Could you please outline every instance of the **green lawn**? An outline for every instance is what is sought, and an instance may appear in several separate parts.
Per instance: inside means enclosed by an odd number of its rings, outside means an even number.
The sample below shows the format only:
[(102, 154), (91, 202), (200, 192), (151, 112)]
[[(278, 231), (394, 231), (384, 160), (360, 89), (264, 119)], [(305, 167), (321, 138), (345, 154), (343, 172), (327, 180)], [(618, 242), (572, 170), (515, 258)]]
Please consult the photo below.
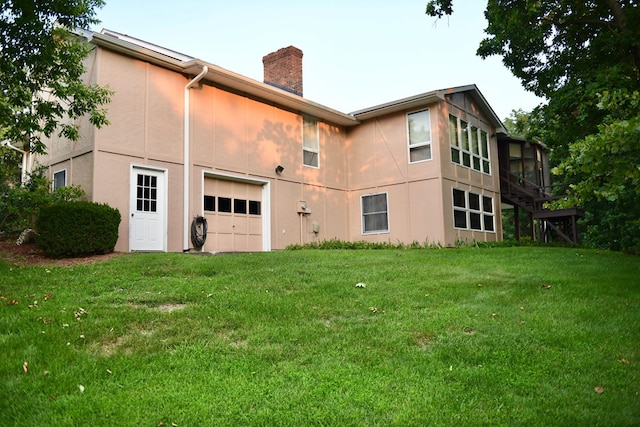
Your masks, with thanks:
[(307, 250), (235, 255), (136, 254), (119, 257), (104, 263), (66, 267), (21, 267), (0, 261), (0, 426), (195, 426), (212, 425), (459, 426), (490, 425), (631, 426), (640, 424), (640, 257), (578, 248), (497, 248), (346, 250)]

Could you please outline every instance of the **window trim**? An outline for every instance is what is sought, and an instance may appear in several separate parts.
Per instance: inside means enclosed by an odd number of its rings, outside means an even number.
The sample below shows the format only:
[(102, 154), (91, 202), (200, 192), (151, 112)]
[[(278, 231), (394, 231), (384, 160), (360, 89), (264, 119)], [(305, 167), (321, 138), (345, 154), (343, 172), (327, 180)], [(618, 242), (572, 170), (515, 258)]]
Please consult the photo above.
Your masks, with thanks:
[[(406, 120), (407, 156), (408, 164), (414, 164), (433, 160), (433, 150), (431, 124), (431, 112), (429, 108), (423, 109), (407, 112), (405, 116)], [(423, 113), (421, 112), (428, 112), (428, 122), (429, 126), (428, 131), (428, 140), (424, 142), (420, 142), (412, 145), (411, 142), (411, 134), (409, 124), (409, 116), (413, 114)], [(412, 150), (418, 149), (425, 147), (429, 147), (429, 158), (419, 160), (411, 161), (411, 154)]]
[[(458, 188), (452, 187), (452, 209), (453, 229), (489, 233), (496, 233), (496, 222), (494, 196), (468, 190), (463, 190)], [(455, 221), (456, 212), (462, 212), (465, 216), (465, 227), (456, 226), (456, 219)], [(464, 193), (464, 206), (456, 206), (456, 202), (455, 191)], [(472, 228), (472, 215), (479, 215), (480, 219), (480, 228)], [(471, 195), (478, 197), (478, 209), (471, 208)], [(491, 211), (485, 210), (485, 198), (491, 201)], [(491, 225), (492, 229), (487, 229), (486, 224), (487, 218), (491, 218)]]
[[(65, 168), (59, 170), (52, 173), (51, 188), (52, 192), (58, 189), (59, 188), (66, 187), (67, 185), (67, 169)], [(59, 186), (56, 186), (56, 178), (55, 180), (56, 175), (60, 174), (63, 173), (63, 185)]]
[[(362, 235), (386, 234), (390, 233), (390, 226), (389, 203), (389, 199), (388, 192), (382, 192), (376, 193), (364, 194), (360, 196), (361, 220), (361, 229)], [(364, 200), (367, 197), (378, 196), (381, 195), (385, 195), (386, 209), (385, 214), (386, 212), (386, 229), (375, 230), (367, 231), (365, 229), (365, 223)], [(367, 215), (378, 214), (382, 213), (382, 211), (378, 212), (367, 213)]]
[[(309, 116), (302, 116), (302, 160), (303, 166), (318, 169), (320, 168), (320, 149), (319, 126), (319, 122), (316, 118)], [(317, 148), (309, 147), (305, 144), (306, 140), (305, 125), (312, 122), (314, 123), (315, 135), (314, 140)], [(305, 152), (313, 153), (316, 154), (317, 161), (317, 165), (309, 164), (305, 163)]]

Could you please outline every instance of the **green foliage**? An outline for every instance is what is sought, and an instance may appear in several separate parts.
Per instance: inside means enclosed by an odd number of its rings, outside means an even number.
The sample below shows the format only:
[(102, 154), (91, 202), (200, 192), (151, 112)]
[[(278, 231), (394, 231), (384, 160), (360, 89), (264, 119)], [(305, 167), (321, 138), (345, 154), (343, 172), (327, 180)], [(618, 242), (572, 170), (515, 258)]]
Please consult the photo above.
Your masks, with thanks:
[(14, 172), (8, 177), (0, 181), (0, 234), (10, 234), (19, 232), (27, 228), (35, 228), (35, 222), (38, 214), (42, 208), (50, 205), (55, 202), (77, 200), (83, 197), (86, 193), (80, 187), (70, 186), (57, 189), (53, 192), (50, 191), (51, 183), (46, 177), (46, 169), (40, 167), (30, 175), (29, 179), (25, 185), (20, 184), (20, 171)]
[[(4, 185), (7, 183), (15, 183), (19, 184), (21, 180), (21, 167), (22, 155), (17, 151), (4, 146), (0, 146), (0, 185)], [(0, 133), (0, 141), (2, 140), (2, 136)]]
[(439, 243), (421, 243), (417, 241), (414, 241), (409, 244), (404, 244), (401, 242), (391, 243), (393, 242), (378, 242), (356, 241), (345, 241), (337, 239), (328, 239), (330, 240), (325, 240), (303, 244), (295, 244), (287, 246), (286, 250), (318, 249), (321, 250), (368, 250), (391, 249), (411, 249), (434, 248), (443, 248)]
[(94, 9), (104, 6), (103, 0), (81, 0), (75, 1), (61, 0), (47, 1), (43, 0), (21, 1), (0, 0), (0, 32), (2, 36), (2, 47), (0, 54), (0, 127), (5, 129), (5, 139), (26, 143), (32, 152), (44, 153), (45, 147), (40, 135), (50, 137), (57, 128), (61, 136), (76, 141), (80, 135), (76, 119), (88, 114), (90, 122), (98, 127), (108, 124), (105, 111), (100, 107), (108, 102), (111, 92), (96, 85), (85, 85), (82, 79), (84, 71), (83, 62), (90, 50), (89, 45), (69, 30), (86, 29), (97, 22)]
[(586, 239), (595, 245), (635, 252), (640, 252), (640, 165), (640, 92), (634, 91), (619, 90), (611, 92), (605, 91), (600, 97), (599, 107), (603, 112), (604, 117), (596, 132), (576, 142), (569, 147), (569, 155), (554, 169), (554, 173), (563, 177), (565, 181), (572, 182), (569, 194), (562, 200), (555, 203), (556, 207), (579, 206), (584, 207), (588, 214), (585, 219), (587, 230)]
[(112, 252), (117, 241), (118, 235), (118, 228), (121, 218), (119, 211), (104, 204), (80, 201), (73, 202), (64, 201), (42, 208), (36, 223), (36, 230), (38, 234), (38, 246), (47, 254), (54, 257), (70, 257), (89, 254), (102, 254)]
[(450, 15), (453, 13), (453, 9), (452, 0), (431, 0), (427, 3), (426, 10), (426, 14), (434, 17), (441, 18), (445, 15)]
[(489, 36), (481, 42), (477, 55), (485, 58), (492, 55), (502, 55), (504, 64), (522, 81), (524, 86), (539, 96), (545, 97), (551, 101), (555, 98), (559, 89), (568, 85), (578, 84), (582, 86), (596, 80), (602, 69), (610, 73), (616, 70), (615, 76), (637, 76), (640, 69), (640, 26), (631, 23), (640, 21), (640, 12), (634, 0), (615, 0), (607, 2), (543, 1), (519, 0), (489, 0), (485, 14), (488, 21), (486, 32)]

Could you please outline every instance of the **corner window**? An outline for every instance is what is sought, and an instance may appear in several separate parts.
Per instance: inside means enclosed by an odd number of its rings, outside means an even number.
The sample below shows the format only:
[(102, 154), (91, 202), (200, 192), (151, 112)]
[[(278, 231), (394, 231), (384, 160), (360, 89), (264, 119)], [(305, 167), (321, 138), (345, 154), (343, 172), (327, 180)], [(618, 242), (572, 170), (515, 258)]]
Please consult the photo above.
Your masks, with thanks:
[(449, 115), (449, 132), (451, 159), (452, 162), (471, 169), (490, 175), (491, 171), (489, 151), (489, 139), (487, 132), (460, 119), (453, 115)]
[(318, 124), (317, 120), (309, 117), (303, 117), (303, 165), (318, 168), (319, 166), (319, 147)]
[(454, 227), (458, 229), (463, 229), (490, 232), (495, 232), (495, 227), (493, 201), (492, 197), (453, 188), (453, 211)]
[(66, 186), (66, 169), (65, 169), (53, 173), (52, 182), (52, 191), (54, 191), (58, 189)]
[(430, 114), (429, 110), (424, 110), (407, 114), (408, 138), (409, 162), (413, 163), (432, 159), (431, 146)]
[(378, 194), (361, 196), (362, 220), (362, 226), (363, 234), (389, 232), (388, 214), (387, 193), (382, 193)]

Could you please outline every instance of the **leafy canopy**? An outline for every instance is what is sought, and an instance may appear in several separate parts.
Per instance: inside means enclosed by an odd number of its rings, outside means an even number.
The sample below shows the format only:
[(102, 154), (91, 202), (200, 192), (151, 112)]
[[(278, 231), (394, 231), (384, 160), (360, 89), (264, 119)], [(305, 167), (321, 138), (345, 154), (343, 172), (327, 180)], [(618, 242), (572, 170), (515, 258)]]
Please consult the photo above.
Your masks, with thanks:
[[(552, 150), (550, 159), (568, 194), (557, 206), (577, 205), (585, 209), (586, 238), (593, 243), (618, 249), (629, 249), (640, 252), (640, 223), (637, 212), (640, 207), (640, 67), (640, 7), (636, 0), (575, 1), (571, 0), (488, 0), (485, 14), (488, 24), (486, 30), (487, 37), (480, 43), (477, 54), (483, 58), (500, 54), (504, 63), (529, 91), (548, 100), (528, 116), (516, 111), (512, 116), (515, 123), (525, 119), (519, 129), (529, 138), (542, 139)], [(453, 13), (453, 0), (430, 0), (425, 13), (438, 18)]]
[[(481, 41), (477, 54), (484, 58), (493, 55), (502, 55), (504, 64), (521, 80), (525, 88), (539, 96), (551, 99), (561, 87), (573, 83), (588, 83), (602, 70), (637, 80), (640, 68), (640, 10), (636, 0), (615, 0), (579, 2), (567, 0), (488, 0), (485, 15), (488, 25), (485, 31), (488, 37)], [(426, 14), (439, 18), (453, 13), (453, 0), (432, 0), (427, 3)]]
[(41, 138), (49, 137), (59, 128), (59, 136), (74, 140), (79, 139), (79, 127), (75, 120), (87, 114), (91, 123), (98, 127), (108, 124), (105, 110), (99, 107), (109, 102), (110, 90), (94, 85), (86, 85), (82, 79), (84, 71), (83, 61), (90, 51), (90, 46), (70, 30), (88, 29), (90, 25), (98, 22), (95, 16), (95, 9), (104, 6), (104, 0), (0, 0), (0, 35), (2, 42), (0, 46), (0, 128), (4, 129), (4, 139), (22, 143), (33, 152), (44, 153), (46, 148)]

